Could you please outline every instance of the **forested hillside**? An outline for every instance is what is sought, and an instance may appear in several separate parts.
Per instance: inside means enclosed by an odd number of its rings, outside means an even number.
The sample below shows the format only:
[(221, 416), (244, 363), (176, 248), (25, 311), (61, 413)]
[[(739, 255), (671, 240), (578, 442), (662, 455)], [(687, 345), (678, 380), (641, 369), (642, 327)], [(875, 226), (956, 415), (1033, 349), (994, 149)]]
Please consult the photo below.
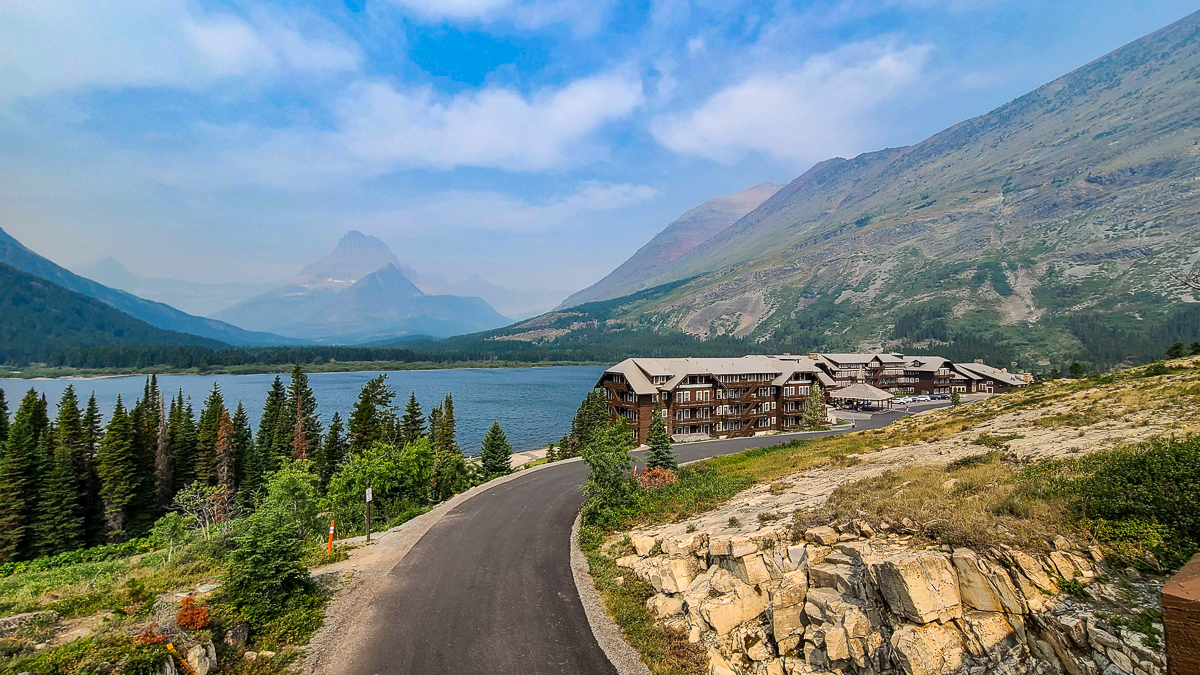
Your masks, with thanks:
[(129, 316), (100, 301), (66, 289), (0, 262), (0, 361), (11, 363), (46, 360), (54, 354), (76, 349), (153, 345), (219, 348), (229, 346), (215, 340), (159, 329)]

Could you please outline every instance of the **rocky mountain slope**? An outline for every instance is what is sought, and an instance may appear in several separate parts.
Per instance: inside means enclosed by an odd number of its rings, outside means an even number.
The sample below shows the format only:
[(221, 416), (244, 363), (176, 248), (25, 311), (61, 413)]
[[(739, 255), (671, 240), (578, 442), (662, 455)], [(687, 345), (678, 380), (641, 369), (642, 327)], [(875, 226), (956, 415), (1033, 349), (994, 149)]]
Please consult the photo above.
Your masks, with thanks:
[(558, 309), (566, 308), (589, 302), (618, 298), (668, 281), (673, 268), (670, 264), (705, 242), (760, 205), (783, 187), (767, 182), (734, 194), (712, 199), (685, 213), (656, 235), (629, 259), (599, 282), (570, 296)]
[(1046, 368), (1076, 359), (1098, 366), (1159, 355), (1167, 343), (1200, 335), (1200, 298), (1170, 277), (1200, 266), (1200, 12), (1130, 44), (993, 111), (950, 128), (918, 144), (819, 163), (740, 220), (656, 271), (659, 282), (689, 280), (654, 300), (634, 303), (608, 320), (611, 328), (683, 332), (703, 338), (729, 334), (799, 352), (816, 349), (960, 350)]
[(218, 283), (196, 283), (176, 279), (147, 277), (132, 272), (113, 257), (105, 257), (73, 270), (80, 275), (115, 289), (122, 290), (140, 297), (170, 305), (188, 313), (200, 316), (207, 316), (266, 291), (267, 286), (234, 282)]
[(129, 293), (106, 286), (75, 274), (30, 250), (4, 231), (0, 229), (0, 258), (1, 262), (70, 290), (98, 300), (139, 320), (161, 329), (194, 335), (238, 346), (296, 344), (301, 341), (267, 333), (247, 331), (225, 322), (187, 314), (163, 303), (150, 301)]
[(101, 347), (190, 345), (215, 348), (229, 346), (214, 340), (160, 329), (117, 310), (101, 301), (67, 289), (6, 264), (0, 263), (0, 361), (9, 363), (42, 362), (57, 352)]
[(221, 319), (240, 325), (305, 339), (349, 344), (385, 341), (415, 334), (438, 338), (493, 329), (510, 322), (480, 298), (425, 294), (405, 276), (396, 257), (382, 240), (353, 231), (345, 235), (331, 254), (309, 266), (277, 288), (240, 303), (217, 314)]

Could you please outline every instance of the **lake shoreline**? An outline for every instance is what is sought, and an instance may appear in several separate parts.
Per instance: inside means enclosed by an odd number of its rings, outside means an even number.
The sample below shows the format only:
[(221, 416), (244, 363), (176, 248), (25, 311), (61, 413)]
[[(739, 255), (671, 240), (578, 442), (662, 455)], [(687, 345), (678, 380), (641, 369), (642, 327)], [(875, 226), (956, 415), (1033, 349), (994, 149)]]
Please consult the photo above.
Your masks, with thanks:
[[(184, 368), (165, 365), (146, 368), (100, 368), (94, 369), (36, 366), (16, 371), (0, 372), (0, 379), (36, 381), (86, 381), (128, 377), (148, 377), (152, 375), (196, 375), (200, 376), (233, 375), (288, 374), (295, 364), (246, 364), (248, 365)], [(580, 366), (601, 366), (612, 364), (588, 361), (548, 361), (528, 362), (506, 361), (421, 362), (377, 361), (347, 362), (332, 362), (300, 364), (306, 373), (337, 373), (488, 369), (538, 368)]]

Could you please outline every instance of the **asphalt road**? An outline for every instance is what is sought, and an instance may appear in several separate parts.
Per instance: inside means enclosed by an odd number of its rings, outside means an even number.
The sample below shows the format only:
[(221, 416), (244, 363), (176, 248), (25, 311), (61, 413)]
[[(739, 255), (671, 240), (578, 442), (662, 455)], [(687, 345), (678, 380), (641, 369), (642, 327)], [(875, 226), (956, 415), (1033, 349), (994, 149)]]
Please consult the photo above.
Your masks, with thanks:
[[(455, 508), (425, 534), (388, 576), (387, 587), (376, 596), (377, 619), (366, 645), (348, 669), (350, 675), (457, 675), (475, 673), (526, 675), (615, 674), (615, 670), (594, 638), (575, 587), (570, 566), (570, 531), (582, 502), (588, 467), (581, 462), (552, 466), (484, 492)], [(772, 436), (676, 445), (675, 451), (682, 462), (783, 443), (796, 436)], [(904, 415), (898, 412), (877, 415), (869, 420), (856, 420), (857, 429), (883, 427)], [(825, 434), (802, 434), (804, 438), (849, 431), (842, 428)]]

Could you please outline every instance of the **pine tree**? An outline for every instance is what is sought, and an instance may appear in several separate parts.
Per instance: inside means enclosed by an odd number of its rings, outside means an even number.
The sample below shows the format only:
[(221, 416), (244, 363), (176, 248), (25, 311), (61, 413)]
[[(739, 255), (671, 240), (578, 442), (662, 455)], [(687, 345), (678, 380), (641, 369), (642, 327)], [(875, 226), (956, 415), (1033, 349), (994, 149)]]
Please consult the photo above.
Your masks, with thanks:
[(0, 553), (0, 562), (9, 562), (27, 558), (33, 554), (34, 533), (33, 526), (36, 514), (37, 494), (44, 449), (41, 443), (45, 427), (40, 420), (48, 417), (43, 409), (46, 403), (32, 388), (22, 400), (10, 427), (3, 461), (0, 465)]
[(228, 505), (232, 503), (235, 493), (236, 487), (234, 483), (235, 473), (234, 426), (231, 418), (227, 410), (222, 410), (219, 422), (217, 440), (215, 449), (216, 461), (215, 472), (219, 497), (216, 518), (217, 522), (226, 522), (229, 516)]
[(131, 420), (118, 396), (115, 408), (100, 446), (98, 461), (108, 534), (111, 539), (123, 540), (134, 534), (132, 530), (135, 516), (131, 509), (137, 502), (139, 494), (149, 486), (143, 484), (136, 445), (135, 432)]
[(0, 461), (3, 461), (4, 451), (4, 446), (8, 436), (10, 422), (8, 405), (5, 396), (4, 390), (0, 388)]
[(485, 472), (492, 475), (508, 474), (511, 470), (511, 461), (513, 449), (506, 437), (505, 433), (498, 421), (494, 421), (486, 435), (483, 441), (480, 456), (481, 463)]
[(346, 461), (350, 446), (343, 432), (343, 425), (339, 412), (334, 412), (322, 448), (321, 456), (317, 464), (317, 468), (321, 489), (325, 490), (328, 486), (329, 482)]
[(824, 392), (819, 384), (814, 383), (811, 387), (810, 392), (805, 400), (804, 409), (804, 422), (807, 427), (812, 428), (823, 426), (826, 422), (827, 413), (826, 412)]
[(190, 400), (185, 400), (181, 390), (173, 402), (168, 421), (168, 442), (171, 449), (173, 472), (172, 484), (176, 492), (189, 486), (196, 480), (195, 464), (196, 456), (197, 431), (193, 408)]
[(285, 457), (291, 454), (289, 446), (285, 455), (280, 453), (278, 446), (278, 441), (286, 436), (280, 428), (285, 427), (289, 435), (292, 427), (284, 421), (290, 418), (286, 413), (287, 393), (281, 378), (277, 376), (267, 394), (256, 438), (256, 448), (263, 459), (265, 471), (271, 471), (283, 465)]
[(196, 459), (195, 464), (195, 479), (208, 486), (217, 486), (217, 445), (222, 417), (228, 414), (219, 385), (215, 382), (212, 390), (206, 399), (197, 426)]
[(239, 492), (246, 476), (246, 468), (254, 451), (254, 435), (249, 423), (248, 414), (240, 400), (232, 417), (233, 435), (234, 469), (234, 482)]
[(597, 436), (609, 427), (609, 411), (607, 402), (602, 391), (594, 390), (585, 397), (572, 421), (571, 430), (560, 447), (559, 458), (566, 458), (579, 456), (583, 448), (592, 442)]
[(394, 426), (396, 409), (392, 405), (396, 394), (387, 383), (387, 374), (381, 374), (364, 385), (349, 419), (349, 441), (351, 452), (360, 453), (366, 448), (377, 442), (385, 442), (387, 432)]
[(404, 415), (400, 422), (400, 434), (399, 443), (401, 447), (405, 446), (426, 435), (425, 419), (420, 406), (413, 391), (406, 406)]
[(653, 412), (648, 433), (647, 443), (649, 447), (649, 451), (646, 464), (648, 468), (656, 468), (678, 470), (678, 461), (672, 449), (672, 441), (667, 431), (661, 408), (657, 404)]
[(158, 423), (156, 431), (155, 448), (154, 475), (159, 514), (165, 513), (170, 504), (174, 494), (173, 485), (173, 469), (170, 443), (169, 422), (164, 399), (160, 396), (158, 400)]
[(442, 408), (442, 416), (439, 434), (439, 444), (435, 444), (435, 450), (446, 452), (462, 453), (457, 443), (456, 436), (456, 423), (454, 411), (452, 395), (447, 392)]
[(83, 417), (84, 459), (77, 466), (79, 485), (79, 497), (85, 524), (87, 545), (97, 545), (103, 542), (106, 536), (106, 527), (103, 502), (100, 493), (100, 481), (98, 473), (98, 458), (99, 447), (103, 433), (101, 415), (94, 391), (90, 396)]
[(321, 427), (317, 413), (317, 401), (309, 385), (307, 376), (298, 364), (293, 367), (287, 394), (287, 407), (291, 431), (290, 446), (292, 459), (304, 459), (318, 448), (321, 438)]
[[(80, 513), (79, 495), (74, 461), (69, 446), (58, 442), (41, 483), (40, 505), (34, 525), (35, 547), (37, 555), (48, 556), (80, 548), (86, 544), (86, 533), (84, 520)], [(50, 452), (49, 436), (44, 436), (41, 444), (45, 452)]]
[(431, 410), (428, 420), (429, 426), (429, 437), (431, 446), (435, 453), (439, 451), (441, 441), (440, 438), (442, 431), (443, 410), (441, 405), (435, 405)]

